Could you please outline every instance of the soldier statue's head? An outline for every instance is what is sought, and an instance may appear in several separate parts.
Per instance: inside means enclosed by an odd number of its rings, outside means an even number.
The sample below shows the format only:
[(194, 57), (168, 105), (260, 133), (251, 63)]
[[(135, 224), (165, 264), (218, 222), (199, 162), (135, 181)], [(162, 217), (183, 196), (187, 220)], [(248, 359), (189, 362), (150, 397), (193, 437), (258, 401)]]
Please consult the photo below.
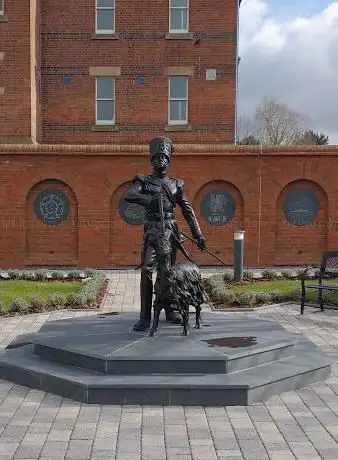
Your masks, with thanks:
[(169, 138), (163, 137), (156, 137), (151, 140), (149, 145), (150, 157), (153, 168), (159, 170), (165, 170), (169, 163), (174, 150), (172, 142)]

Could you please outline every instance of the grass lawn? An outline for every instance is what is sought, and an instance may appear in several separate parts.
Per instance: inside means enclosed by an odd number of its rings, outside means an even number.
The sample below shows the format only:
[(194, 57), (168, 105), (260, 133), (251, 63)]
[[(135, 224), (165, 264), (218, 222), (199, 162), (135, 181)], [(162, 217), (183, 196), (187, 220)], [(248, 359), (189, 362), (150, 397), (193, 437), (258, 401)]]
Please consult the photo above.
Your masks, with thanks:
[(50, 294), (61, 294), (68, 296), (73, 293), (77, 293), (81, 288), (83, 286), (81, 282), (68, 282), (53, 281), (45, 282), (33, 281), (8, 280), (4, 281), (0, 281), (0, 301), (4, 302), (6, 308), (8, 307), (11, 301), (16, 297), (20, 297), (26, 300), (30, 297), (36, 296), (40, 296), (46, 299)]
[[(283, 294), (288, 294), (301, 289), (301, 282), (298, 280), (274, 280), (272, 281), (256, 281), (252, 283), (237, 285), (227, 285), (228, 288), (235, 293), (255, 292), (253, 293), (262, 292), (270, 293), (277, 290)], [(338, 291), (323, 291), (324, 299), (327, 294), (327, 298), (330, 302), (338, 304)], [(311, 301), (316, 302), (318, 295), (318, 289), (307, 289), (306, 291), (307, 301)], [(322, 284), (338, 285), (338, 279), (324, 279)], [(319, 280), (307, 280), (305, 284), (317, 284)]]

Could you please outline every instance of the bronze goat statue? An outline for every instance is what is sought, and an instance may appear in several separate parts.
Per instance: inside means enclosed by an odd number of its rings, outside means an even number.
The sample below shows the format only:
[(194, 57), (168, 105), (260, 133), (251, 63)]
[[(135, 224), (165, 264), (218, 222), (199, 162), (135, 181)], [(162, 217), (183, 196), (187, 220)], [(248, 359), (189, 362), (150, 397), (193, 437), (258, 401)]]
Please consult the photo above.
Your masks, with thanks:
[(188, 262), (180, 262), (170, 267), (167, 266), (162, 272), (160, 271), (159, 277), (155, 285), (155, 298), (153, 307), (154, 311), (154, 316), (151, 330), (149, 336), (153, 337), (158, 328), (159, 318), (161, 310), (168, 305), (182, 315), (183, 330), (182, 335), (187, 336), (190, 327), (189, 322), (189, 306), (195, 307), (196, 315), (195, 328), (200, 329), (201, 305), (204, 303), (208, 303), (209, 299), (203, 285), (201, 276), (198, 267), (194, 263)]

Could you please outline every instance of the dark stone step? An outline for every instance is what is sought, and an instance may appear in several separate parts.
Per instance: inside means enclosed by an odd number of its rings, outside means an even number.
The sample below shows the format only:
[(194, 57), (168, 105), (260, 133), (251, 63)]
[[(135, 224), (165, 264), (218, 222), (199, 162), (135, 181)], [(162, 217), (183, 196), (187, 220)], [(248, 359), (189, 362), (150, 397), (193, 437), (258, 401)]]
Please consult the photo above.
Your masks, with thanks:
[(299, 388), (326, 378), (330, 372), (330, 366), (321, 353), (317, 354), (314, 346), (306, 341), (295, 357), (275, 363), (271, 363), (232, 374), (187, 375), (178, 374), (166, 375), (141, 375), (130, 377), (130, 375), (104, 375), (67, 365), (62, 365), (43, 360), (32, 353), (34, 348), (30, 345), (4, 352), (0, 357), (0, 377), (22, 385), (56, 394), (86, 403), (101, 404), (189, 405), (208, 405), (212, 406), (235, 405), (244, 405), (267, 399), (272, 395)]
[[(216, 333), (199, 331), (191, 333), (189, 337), (175, 336), (164, 336), (136, 338), (134, 333), (96, 334), (87, 335), (86, 339), (73, 337), (44, 338), (38, 336), (32, 339), (35, 354), (47, 360), (79, 367), (104, 374), (173, 374), (177, 373), (188, 374), (215, 374), (230, 373), (274, 361), (291, 357), (294, 353), (294, 341), (288, 340), (255, 337), (255, 343), (241, 348), (231, 348), (225, 344), (235, 341), (241, 341), (245, 342), (246, 336), (241, 336), (237, 331), (229, 334), (224, 332)], [(209, 345), (216, 342), (222, 345), (213, 347)]]

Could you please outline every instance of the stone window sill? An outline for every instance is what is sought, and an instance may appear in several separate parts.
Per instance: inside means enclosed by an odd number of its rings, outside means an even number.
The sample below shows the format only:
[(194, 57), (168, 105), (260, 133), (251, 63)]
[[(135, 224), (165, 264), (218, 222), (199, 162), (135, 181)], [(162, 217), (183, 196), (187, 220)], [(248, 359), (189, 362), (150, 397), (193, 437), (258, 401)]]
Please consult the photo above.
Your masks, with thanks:
[(165, 35), (165, 39), (170, 40), (191, 40), (195, 37), (193, 37), (193, 33), (166, 33)]
[(165, 131), (169, 132), (178, 131), (190, 131), (192, 130), (192, 126), (188, 124), (189, 125), (166, 125), (165, 127)]
[(91, 130), (97, 132), (114, 132), (119, 131), (119, 127), (116, 125), (92, 125)]
[(94, 40), (98, 39), (99, 40), (118, 40), (119, 38), (118, 34), (117, 33), (107, 34), (94, 33), (92, 36), (93, 41)]
[(8, 16), (3, 14), (0, 14), (0, 22), (8, 22)]

